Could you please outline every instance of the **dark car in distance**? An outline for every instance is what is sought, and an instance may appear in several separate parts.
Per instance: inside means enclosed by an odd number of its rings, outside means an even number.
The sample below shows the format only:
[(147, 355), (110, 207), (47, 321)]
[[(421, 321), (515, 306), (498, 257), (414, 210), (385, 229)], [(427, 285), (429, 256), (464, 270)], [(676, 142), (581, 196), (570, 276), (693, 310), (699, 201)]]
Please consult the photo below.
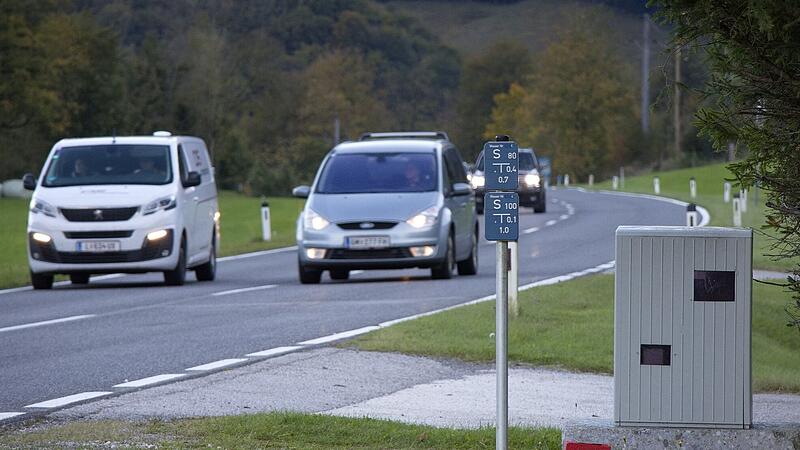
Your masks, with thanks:
[[(529, 148), (519, 148), (519, 185), (518, 190), (520, 206), (528, 207), (532, 207), (535, 213), (541, 213), (546, 212), (546, 190), (540, 172), (540, 167), (533, 149)], [(476, 206), (479, 214), (483, 214), (484, 204), (485, 185), (484, 162), (484, 155), (482, 150), (479, 155), (470, 181), (476, 196)]]

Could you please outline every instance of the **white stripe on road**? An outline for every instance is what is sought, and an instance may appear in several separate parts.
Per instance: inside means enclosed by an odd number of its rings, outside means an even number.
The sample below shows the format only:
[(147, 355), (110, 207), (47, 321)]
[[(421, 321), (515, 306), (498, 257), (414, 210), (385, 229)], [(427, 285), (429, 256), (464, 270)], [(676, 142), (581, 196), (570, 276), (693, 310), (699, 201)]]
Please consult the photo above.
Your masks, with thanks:
[(245, 356), (254, 357), (265, 357), (282, 355), (288, 353), (290, 353), (302, 348), (302, 346), (285, 346), (281, 347), (278, 347), (258, 352), (248, 354)]
[(126, 382), (112, 386), (115, 388), (134, 388), (141, 387), (176, 379), (184, 377), (188, 374), (164, 374), (162, 375), (153, 376), (137, 380)]
[(362, 270), (355, 270), (350, 272), (351, 275), (359, 275), (364, 273), (366, 271)]
[(268, 285), (265, 285), (246, 288), (237, 289), (225, 291), (217, 292), (210, 295), (214, 296), (220, 296), (240, 293), (261, 290), (270, 289), (276, 287), (277, 285), (272, 284)]
[(545, 226), (551, 226), (557, 223), (557, 220), (553, 219), (548, 221), (545, 223)]
[(80, 315), (38, 322), (18, 325), (0, 328), (0, 332), (4, 332), (43, 326), (60, 323), (70, 322), (94, 317), (97, 315), (91, 314), (87, 315)]
[(72, 395), (58, 398), (37, 403), (25, 406), (25, 408), (55, 408), (82, 401), (98, 398), (112, 394), (112, 392), (86, 392)]
[[(662, 201), (685, 207), (690, 203), (667, 197), (658, 196), (654, 195), (625, 192), (602, 190), (593, 192), (605, 193), (603, 194), (643, 198)], [(707, 226), (710, 221), (710, 214), (707, 209), (699, 205), (696, 205), (697, 211), (701, 216), (701, 220), (698, 226)], [(592, 192), (582, 188), (573, 188), (577, 191), (585, 193)]]
[(286, 247), (274, 249), (253, 252), (219, 258), (218, 257), (218, 261), (222, 262), (242, 259), (260, 256), (272, 254), (281, 253), (297, 250), (297, 246), (292, 246), (290, 247)]
[(559, 217), (559, 220), (565, 220), (570, 217), (568, 215), (564, 214)]
[(192, 367), (185, 370), (189, 371), (207, 371), (236, 364), (247, 361), (247, 358), (232, 358), (230, 359), (225, 359), (214, 362)]
[(297, 344), (299, 345), (305, 346), (322, 344), (363, 334), (379, 329), (379, 326), (368, 326), (360, 328), (338, 333), (322, 337), (301, 342)]
[(23, 412), (0, 412), (0, 421), (11, 418), (26, 414)]
[(523, 232), (523, 234), (530, 234), (539, 231), (540, 228), (538, 227), (534, 227), (526, 229)]

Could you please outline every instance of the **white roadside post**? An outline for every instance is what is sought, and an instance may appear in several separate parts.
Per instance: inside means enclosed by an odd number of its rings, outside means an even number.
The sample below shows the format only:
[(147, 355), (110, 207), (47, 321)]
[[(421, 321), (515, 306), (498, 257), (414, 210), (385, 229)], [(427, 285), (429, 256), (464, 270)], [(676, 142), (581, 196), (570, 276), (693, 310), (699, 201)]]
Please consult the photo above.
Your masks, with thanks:
[(593, 186), (594, 182), (594, 175), (592, 174), (590, 174), (588, 178), (588, 182), (589, 186)]
[(690, 192), (690, 196), (692, 199), (696, 198), (697, 192), (697, 186), (696, 181), (694, 177), (691, 177), (689, 181)]
[(509, 291), (516, 290), (516, 256), (512, 257), (511, 246), (516, 254), (519, 231), (518, 216), (519, 206), (519, 196), (517, 192), (519, 182), (518, 167), (518, 147), (508, 136), (498, 135), (495, 141), (487, 142), (484, 146), (485, 173), (484, 222), (485, 239), (496, 242), (496, 329), (495, 333), (496, 353), (496, 449), (507, 450), (508, 440), (508, 335)]
[(656, 195), (660, 194), (660, 178), (657, 176), (653, 178), (653, 184), (654, 192)]
[(687, 205), (686, 222), (687, 227), (694, 227), (698, 226), (698, 214), (696, 209), (696, 205), (694, 203), (690, 203)]
[(748, 194), (747, 189), (741, 189), (740, 192), (740, 209), (742, 213), (746, 213), (747, 211), (747, 198)]
[(740, 198), (738, 194), (735, 194), (732, 201), (733, 209), (733, 223), (734, 227), (741, 227), (742, 223), (741, 217)]
[(271, 240), (271, 219), (270, 214), (269, 205), (266, 199), (262, 199), (261, 210), (262, 234), (262, 238), (265, 242)]
[(723, 197), (724, 203), (729, 203), (731, 199), (731, 183), (729, 182), (724, 182), (723, 189)]
[(612, 176), (612, 189), (614, 190), (618, 190), (619, 186), (619, 180), (618, 176), (614, 175), (616, 176)]
[(570, 179), (569, 174), (565, 174), (564, 177), (564, 186), (567, 187), (568, 187), (570, 183)]

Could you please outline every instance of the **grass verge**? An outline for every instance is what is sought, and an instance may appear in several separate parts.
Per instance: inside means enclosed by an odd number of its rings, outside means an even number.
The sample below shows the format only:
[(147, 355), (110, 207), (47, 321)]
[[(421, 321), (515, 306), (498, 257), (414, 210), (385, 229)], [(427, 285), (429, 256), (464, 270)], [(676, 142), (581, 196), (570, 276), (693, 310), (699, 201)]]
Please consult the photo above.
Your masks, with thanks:
[[(711, 216), (711, 226), (733, 226), (732, 203), (725, 203), (723, 199), (723, 184), (726, 179), (734, 179), (724, 163), (671, 171), (655, 172), (640, 176), (626, 177), (623, 191), (639, 193), (654, 194), (653, 177), (659, 176), (661, 190), (660, 195), (698, 204), (706, 208)], [(764, 195), (758, 195), (754, 189), (748, 193), (748, 210), (742, 214), (742, 226), (754, 228), (754, 248), (753, 263), (755, 268), (770, 270), (786, 271), (799, 265), (800, 261), (791, 259), (775, 260), (768, 256), (771, 252), (770, 247), (770, 239), (760, 231), (765, 224), (766, 209)], [(697, 180), (697, 198), (690, 198), (689, 181), (692, 176)], [(612, 186), (610, 180), (594, 185), (594, 189), (605, 189), (610, 190)]]
[[(579, 371), (613, 373), (613, 319), (614, 275), (605, 274), (581, 278), (567, 282), (532, 289), (520, 293), (520, 315), (509, 322), (509, 361), (556, 367)], [(409, 321), (370, 333), (343, 344), (365, 350), (399, 352), (480, 362), (493, 361), (495, 353), (494, 340), (490, 335), (494, 330), (494, 302), (484, 302)], [(778, 391), (800, 393), (800, 337), (795, 329), (787, 327), (784, 309), (790, 297), (781, 287), (753, 283), (753, 378), (755, 391)]]
[[(22, 430), (0, 435), (0, 447), (23, 448), (143, 448), (214, 448), (237, 449), (266, 448), (340, 449), (371, 449), (375, 448), (396, 449), (417, 448), (440, 449), (494, 448), (494, 429), (461, 430), (412, 425), (373, 419), (357, 419), (294, 413), (271, 413), (248, 415), (168, 421), (127, 422), (111, 421), (81, 421), (30, 430)], [(561, 449), (561, 432), (555, 429), (511, 427), (509, 431), (509, 448), (544, 449)]]
[[(270, 198), (272, 236), (272, 240), (268, 242), (262, 241), (261, 236), (260, 206), (261, 202), (259, 198), (245, 196), (234, 192), (222, 191), (219, 195), (219, 207), (221, 215), (221, 241), (220, 256), (294, 245), (295, 239), (295, 221), (303, 206), (303, 201), (295, 198)], [(0, 265), (0, 288), (20, 286), (29, 284), (28, 266), (26, 248), (26, 229), (29, 199), (0, 198)]]

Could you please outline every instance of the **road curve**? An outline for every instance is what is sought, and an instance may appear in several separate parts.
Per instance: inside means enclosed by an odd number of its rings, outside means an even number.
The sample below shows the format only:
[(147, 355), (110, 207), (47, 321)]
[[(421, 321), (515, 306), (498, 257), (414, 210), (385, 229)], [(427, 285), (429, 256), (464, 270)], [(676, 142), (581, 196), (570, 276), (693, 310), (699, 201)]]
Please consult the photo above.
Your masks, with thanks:
[[(219, 264), (217, 281), (210, 283), (189, 282), (183, 287), (162, 287), (160, 274), (134, 275), (94, 281), (86, 287), (61, 286), (49, 291), (14, 291), (0, 294), (0, 421), (6, 412), (37, 411), (28, 405), (76, 394), (114, 392), (112, 386), (129, 381), (166, 374), (187, 374), (186, 369), (221, 360), (234, 364), (249, 353), (284, 346), (462, 303), (494, 292), (494, 246), (484, 241), (480, 247), (480, 275), (432, 281), (427, 270), (382, 271), (357, 273), (347, 282), (333, 282), (325, 276), (321, 285), (299, 285), (296, 273), (296, 254), (290, 250), (227, 260)], [(528, 208), (521, 211), (519, 285), (593, 267), (613, 259), (614, 231), (618, 225), (679, 225), (685, 222), (683, 206), (651, 199), (559, 189), (549, 191), (548, 213), (533, 215)]]

